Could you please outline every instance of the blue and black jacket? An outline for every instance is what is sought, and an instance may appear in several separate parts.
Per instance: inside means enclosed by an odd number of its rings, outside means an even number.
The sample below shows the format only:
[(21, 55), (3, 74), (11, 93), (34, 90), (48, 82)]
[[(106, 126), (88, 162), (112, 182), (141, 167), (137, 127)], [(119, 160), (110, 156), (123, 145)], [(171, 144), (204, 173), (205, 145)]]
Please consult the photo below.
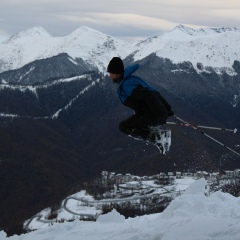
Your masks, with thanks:
[(130, 66), (125, 69), (123, 78), (120, 82), (118, 88), (118, 94), (121, 101), (124, 105), (134, 110), (136, 114), (144, 116), (153, 118), (159, 120), (163, 123), (165, 123), (168, 116), (174, 115), (170, 106), (163, 97), (159, 94), (157, 90), (150, 86), (144, 81), (139, 77), (132, 75), (139, 67), (139, 64), (134, 64), (136, 65)]

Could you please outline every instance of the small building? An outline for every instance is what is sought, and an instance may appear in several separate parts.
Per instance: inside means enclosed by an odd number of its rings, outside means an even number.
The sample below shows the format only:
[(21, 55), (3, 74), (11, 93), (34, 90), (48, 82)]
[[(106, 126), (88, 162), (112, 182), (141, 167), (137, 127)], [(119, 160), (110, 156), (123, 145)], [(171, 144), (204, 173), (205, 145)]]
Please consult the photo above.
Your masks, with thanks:
[(179, 179), (181, 178), (181, 172), (176, 172), (176, 178)]
[(140, 183), (136, 181), (131, 181), (133, 182), (128, 182), (126, 183), (126, 187), (129, 189), (139, 189), (141, 185)]
[(163, 172), (160, 172), (159, 176), (160, 174), (160, 177), (165, 177), (167, 175)]
[(182, 176), (187, 177), (193, 177), (193, 173), (187, 172), (182, 174), (184, 175)]
[(103, 180), (107, 180), (108, 178), (108, 171), (102, 171), (102, 178)]
[(211, 175), (217, 178), (218, 177), (220, 176), (220, 173), (218, 172), (213, 172)]
[(236, 169), (234, 172), (235, 177), (240, 177), (240, 169)]
[(124, 183), (123, 175), (121, 174), (117, 174), (115, 178), (116, 180), (116, 184), (120, 184)]
[(234, 171), (225, 171), (226, 175), (226, 177), (230, 178), (234, 177), (235, 173)]
[(132, 176), (132, 180), (135, 181), (141, 182), (142, 180), (142, 178), (138, 176)]
[(131, 174), (127, 173), (124, 177), (124, 182), (129, 182), (133, 179), (132, 178)]

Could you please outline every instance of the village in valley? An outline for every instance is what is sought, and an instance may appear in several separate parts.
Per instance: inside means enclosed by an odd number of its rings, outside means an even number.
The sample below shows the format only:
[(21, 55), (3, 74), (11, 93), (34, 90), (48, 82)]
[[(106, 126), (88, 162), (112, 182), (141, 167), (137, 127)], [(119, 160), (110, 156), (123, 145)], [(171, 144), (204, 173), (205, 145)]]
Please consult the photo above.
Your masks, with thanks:
[(151, 176), (145, 176), (141, 177), (132, 175), (130, 173), (124, 174), (126, 175), (121, 174), (117, 174), (114, 172), (102, 171), (102, 181), (106, 183), (106, 182), (111, 181), (115, 183), (116, 184), (130, 184), (130, 185), (135, 183), (139, 188), (140, 186), (142, 181), (149, 181), (153, 180), (156, 183), (166, 185), (172, 183), (173, 183), (173, 181), (177, 179), (192, 178), (196, 179), (205, 178), (205, 179), (213, 182), (230, 178), (239, 177), (240, 177), (240, 169), (236, 169), (236, 170), (229, 171), (225, 171), (222, 173), (217, 172), (211, 173), (209, 173), (205, 171), (199, 171), (195, 173), (187, 172), (172, 172), (164, 173), (166, 172), (161, 172), (158, 174)]
[(169, 205), (172, 200), (183, 193), (192, 183), (201, 178), (205, 178), (207, 182), (205, 195), (208, 196), (213, 192), (220, 190), (221, 191), (228, 192), (237, 197), (240, 195), (240, 168), (236, 170), (212, 173), (201, 171), (195, 173), (185, 172), (170, 172), (166, 173), (162, 172), (152, 176), (136, 176), (129, 173), (125, 174), (103, 171), (100, 177), (90, 182), (84, 182), (81, 186), (81, 190), (63, 200), (59, 206), (55, 206), (45, 209), (28, 220), (23, 224), (26, 231), (42, 228), (66, 221), (73, 221), (77, 219), (84, 221), (96, 221), (99, 216), (109, 212), (113, 209), (115, 209), (126, 218), (161, 212)]

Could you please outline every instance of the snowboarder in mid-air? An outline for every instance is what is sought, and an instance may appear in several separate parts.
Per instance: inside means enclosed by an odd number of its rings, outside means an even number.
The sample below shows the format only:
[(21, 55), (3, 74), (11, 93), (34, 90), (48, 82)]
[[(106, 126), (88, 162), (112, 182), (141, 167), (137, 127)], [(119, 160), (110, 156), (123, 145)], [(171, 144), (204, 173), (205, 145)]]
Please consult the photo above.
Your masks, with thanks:
[(137, 139), (142, 140), (148, 143), (151, 143), (158, 147), (160, 153), (165, 154), (168, 152), (171, 144), (171, 131), (162, 128), (162, 125), (166, 123), (167, 118), (174, 115), (174, 114), (166, 100), (161, 96), (159, 92), (149, 85), (139, 77), (132, 75), (140, 66), (137, 64), (124, 68), (123, 61), (118, 57), (113, 57), (109, 63), (107, 69), (113, 82), (118, 84), (118, 94), (121, 101), (124, 105), (134, 110), (135, 114), (119, 124), (119, 129), (124, 133)]

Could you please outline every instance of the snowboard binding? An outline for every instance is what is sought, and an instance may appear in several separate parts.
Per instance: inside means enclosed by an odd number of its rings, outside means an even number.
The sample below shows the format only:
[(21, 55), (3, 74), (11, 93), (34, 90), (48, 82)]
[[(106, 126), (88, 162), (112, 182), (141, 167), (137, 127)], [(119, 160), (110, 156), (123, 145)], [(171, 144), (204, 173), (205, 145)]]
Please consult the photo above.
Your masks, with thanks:
[(171, 143), (171, 130), (167, 129), (167, 130), (155, 127), (153, 128), (151, 128), (152, 134), (151, 139), (151, 143), (155, 145), (159, 150), (161, 154), (166, 155), (169, 151)]
[(166, 155), (169, 151), (171, 143), (171, 130), (167, 129), (163, 129), (159, 127), (149, 127), (150, 133), (147, 139), (144, 139), (140, 137), (133, 137), (132, 135), (128, 135), (128, 136), (133, 138), (136, 140), (142, 141), (148, 144), (151, 144), (155, 146), (159, 149), (160, 154)]
[(160, 130), (156, 135), (155, 144), (154, 144), (159, 150), (161, 154), (166, 155), (169, 151), (171, 143), (171, 130)]

